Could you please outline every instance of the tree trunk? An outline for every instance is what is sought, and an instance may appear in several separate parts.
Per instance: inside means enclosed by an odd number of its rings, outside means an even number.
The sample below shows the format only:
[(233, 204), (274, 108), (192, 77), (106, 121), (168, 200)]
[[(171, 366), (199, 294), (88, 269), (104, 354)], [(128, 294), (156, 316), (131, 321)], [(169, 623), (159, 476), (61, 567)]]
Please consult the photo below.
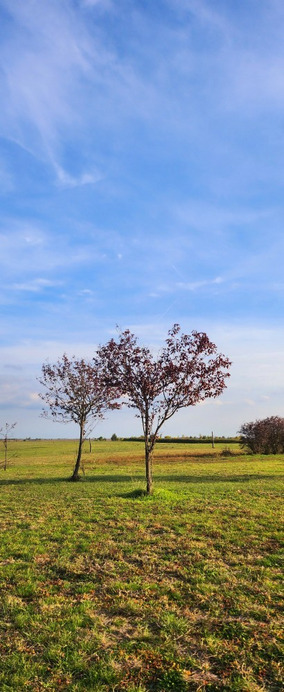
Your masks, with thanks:
[(147, 443), (146, 442), (145, 449), (145, 460), (146, 482), (146, 486), (147, 494), (152, 494), (152, 452), (149, 448)]
[(145, 451), (145, 461), (146, 483), (146, 490), (147, 494), (152, 494), (152, 455), (154, 443), (151, 434), (151, 428), (149, 422), (149, 414), (147, 405), (146, 404), (145, 419), (145, 424), (143, 424), (144, 437)]
[(78, 481), (80, 477), (79, 474), (80, 465), (81, 461), (82, 450), (84, 438), (84, 423), (83, 423), (81, 424), (80, 425), (80, 435), (78, 449), (77, 457), (76, 462), (73, 473), (70, 479), (72, 481)]
[(4, 439), (4, 469), (6, 472), (7, 468), (7, 458), (8, 440), (6, 436)]

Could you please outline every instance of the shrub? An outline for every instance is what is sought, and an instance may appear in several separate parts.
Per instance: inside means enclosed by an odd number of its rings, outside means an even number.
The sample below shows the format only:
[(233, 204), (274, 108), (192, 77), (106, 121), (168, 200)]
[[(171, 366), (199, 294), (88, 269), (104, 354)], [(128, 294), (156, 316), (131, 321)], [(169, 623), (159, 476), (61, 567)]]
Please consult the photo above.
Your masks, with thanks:
[(276, 454), (284, 452), (284, 419), (277, 416), (273, 416), (265, 419), (243, 424), (240, 429), (240, 443), (242, 447), (247, 449), (254, 454), (260, 453), (265, 454)]
[(220, 452), (220, 456), (223, 457), (228, 457), (235, 456), (235, 452), (233, 451), (228, 447), (226, 447)]

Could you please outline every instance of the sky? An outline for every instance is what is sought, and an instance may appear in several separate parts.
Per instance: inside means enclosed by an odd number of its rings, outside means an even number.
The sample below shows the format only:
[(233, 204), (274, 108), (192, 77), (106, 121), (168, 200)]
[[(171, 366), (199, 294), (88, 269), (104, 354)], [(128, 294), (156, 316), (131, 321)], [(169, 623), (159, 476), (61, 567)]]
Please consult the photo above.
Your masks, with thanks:
[[(220, 351), (232, 360), (231, 376), (223, 396), (178, 413), (164, 428), (165, 435), (236, 435), (243, 422), (274, 415), (284, 416), (283, 234), (284, 140), (284, 6), (281, 0), (115, 0), (0, 0), (0, 270), (1, 274), (0, 371), (0, 424), (17, 422), (14, 434), (19, 437), (74, 437), (77, 428), (42, 419), (39, 378), (43, 362), (56, 362), (64, 353), (91, 359), (96, 347), (127, 327), (154, 350), (160, 348), (172, 324), (179, 323), (183, 332), (205, 331)], [(127, 409), (112, 413), (94, 427), (94, 436), (141, 434), (140, 421)]]

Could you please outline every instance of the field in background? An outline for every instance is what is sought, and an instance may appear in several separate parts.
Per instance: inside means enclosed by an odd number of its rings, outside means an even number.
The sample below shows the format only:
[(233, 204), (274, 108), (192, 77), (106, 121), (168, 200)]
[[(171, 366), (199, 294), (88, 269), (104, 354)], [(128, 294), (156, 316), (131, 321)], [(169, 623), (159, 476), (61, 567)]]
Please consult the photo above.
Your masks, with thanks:
[(154, 468), (155, 491), (152, 497), (144, 497), (143, 443), (96, 441), (84, 454), (85, 476), (80, 483), (68, 483), (76, 453), (76, 442), (68, 440), (12, 441), (9, 452), (14, 455), (6, 472), (0, 471), (0, 518), (1, 522), (0, 579), (2, 607), (0, 625), (0, 691), (20, 690), (129, 691), (245, 690), (249, 692), (282, 690), (280, 634), (281, 624), (281, 501), (284, 457), (248, 457), (239, 454), (238, 445), (229, 445), (236, 457), (220, 458), (222, 446), (169, 444), (157, 446)]
[[(58, 439), (52, 440), (11, 440), (9, 452), (11, 459), (9, 466), (13, 478), (21, 474), (28, 475), (41, 468), (41, 473), (50, 475), (50, 471), (54, 466), (61, 474), (69, 476), (75, 463), (78, 443), (74, 440), (67, 439), (63, 440)], [(135, 442), (131, 441), (91, 440), (91, 449), (87, 439), (84, 444), (83, 461), (83, 466), (87, 472), (93, 473), (97, 464), (113, 462), (124, 463), (128, 461), (132, 464), (141, 462), (139, 466), (143, 475), (144, 446), (142, 441)], [(213, 449), (211, 442), (199, 444), (175, 443), (169, 442), (155, 445), (155, 459), (173, 461), (189, 459), (200, 459), (209, 457), (213, 460), (225, 449), (229, 449), (239, 454), (241, 450), (239, 443), (217, 443)], [(1, 461), (1, 444), (0, 446), (0, 465)], [(47, 471), (44, 470), (47, 464)]]

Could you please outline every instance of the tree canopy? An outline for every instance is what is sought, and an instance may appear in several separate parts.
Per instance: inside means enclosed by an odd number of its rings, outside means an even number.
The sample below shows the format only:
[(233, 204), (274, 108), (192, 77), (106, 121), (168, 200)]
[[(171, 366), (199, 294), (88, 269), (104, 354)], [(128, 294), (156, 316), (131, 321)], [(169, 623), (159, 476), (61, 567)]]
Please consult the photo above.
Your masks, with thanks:
[(240, 431), (241, 439), (240, 437), (241, 446), (254, 454), (276, 454), (284, 452), (284, 418), (276, 416), (272, 416), (264, 419), (246, 423), (241, 426)]
[(95, 358), (91, 363), (83, 359), (70, 358), (64, 353), (62, 358), (52, 365), (47, 363), (42, 365), (42, 376), (39, 380), (45, 390), (39, 395), (49, 408), (42, 411), (44, 416), (51, 416), (53, 420), (65, 423), (72, 422), (78, 424), (80, 430), (78, 452), (72, 480), (78, 480), (83, 444), (86, 434), (89, 433), (95, 420), (102, 419), (109, 408), (117, 408), (118, 404), (113, 401), (116, 394), (114, 389), (106, 386), (101, 375), (99, 362)]
[(192, 331), (189, 335), (181, 333), (180, 326), (176, 324), (169, 330), (165, 345), (155, 358), (148, 347), (139, 345), (137, 337), (127, 329), (121, 333), (117, 341), (113, 339), (99, 349), (97, 355), (100, 361), (103, 375), (106, 385), (117, 390), (122, 398), (125, 405), (136, 410), (137, 416), (141, 418), (145, 445), (145, 460), (147, 488), (149, 494), (152, 488), (152, 454), (157, 437), (163, 424), (173, 416), (176, 412), (184, 407), (193, 406), (207, 398), (220, 396), (226, 385), (226, 379), (229, 375), (228, 370), (231, 364), (228, 358), (218, 353), (215, 345), (204, 332)]

